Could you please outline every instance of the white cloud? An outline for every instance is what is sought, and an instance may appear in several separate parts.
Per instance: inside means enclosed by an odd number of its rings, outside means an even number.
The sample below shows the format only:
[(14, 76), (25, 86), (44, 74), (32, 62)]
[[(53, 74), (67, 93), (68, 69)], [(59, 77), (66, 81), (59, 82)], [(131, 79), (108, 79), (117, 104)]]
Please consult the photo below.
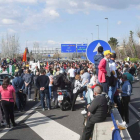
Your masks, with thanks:
[(49, 45), (56, 45), (60, 44), (60, 43), (53, 40), (48, 40), (47, 43)]
[(16, 20), (8, 19), (2, 19), (1, 22), (2, 24), (6, 24), (9, 25), (17, 23), (17, 21)]
[(139, 19), (140, 19), (140, 16), (135, 16)]
[(69, 2), (70, 6), (75, 7), (79, 6), (78, 5), (76, 2), (72, 1)]
[(31, 3), (35, 3), (39, 0), (0, 0), (0, 4), (13, 3), (17, 2), (18, 3), (28, 3), (33, 4)]
[(43, 10), (44, 16), (49, 16), (47, 15), (54, 17), (59, 17), (59, 13), (55, 10), (53, 9), (47, 8)]
[(8, 30), (7, 28), (7, 32), (10, 33), (15, 34), (17, 32), (14, 30), (9, 28)]
[(122, 21), (118, 21), (117, 23), (118, 25), (122, 24)]
[[(46, 24), (48, 22), (57, 20), (61, 17), (60, 13), (65, 12), (69, 13), (70, 14), (74, 14), (80, 12), (80, 13), (89, 14), (92, 10), (96, 11), (103, 10), (116, 9), (127, 8), (131, 5), (140, 5), (140, 1), (136, 0), (133, 0), (133, 4), (131, 0), (126, 0), (125, 2), (121, 0), (115, 1), (109, 0), (103, 1), (105, 0), (88, 0), (84, 1), (78, 0), (0, 0), (0, 25), (9, 25), (11, 26), (6, 28), (13, 28), (15, 27), (19, 29), (24, 31), (30, 29), (34, 29), (39, 28)], [(116, 24), (121, 25), (120, 21)]]

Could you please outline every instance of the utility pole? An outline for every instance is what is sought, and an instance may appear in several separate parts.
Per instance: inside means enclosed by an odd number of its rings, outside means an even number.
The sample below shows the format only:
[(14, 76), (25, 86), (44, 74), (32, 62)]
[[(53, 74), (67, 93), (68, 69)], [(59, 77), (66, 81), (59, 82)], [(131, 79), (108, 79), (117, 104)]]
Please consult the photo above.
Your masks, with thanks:
[(107, 20), (107, 43), (108, 41), (108, 18), (104, 18)]
[(92, 37), (92, 42), (93, 40), (93, 33), (91, 33)]
[(95, 25), (98, 27), (98, 41), (99, 39), (99, 25)]
[(127, 52), (125, 42), (125, 40), (123, 40), (123, 45), (125, 50), (124, 51), (127, 58)]

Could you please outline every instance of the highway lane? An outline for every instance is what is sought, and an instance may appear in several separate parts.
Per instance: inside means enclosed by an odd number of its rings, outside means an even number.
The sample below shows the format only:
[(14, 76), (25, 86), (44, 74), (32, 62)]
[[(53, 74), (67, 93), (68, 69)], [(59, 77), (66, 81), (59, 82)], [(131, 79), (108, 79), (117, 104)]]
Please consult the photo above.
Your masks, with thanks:
[[(77, 140), (79, 139), (83, 129), (83, 121), (84, 117), (81, 114), (81, 112), (84, 108), (84, 103), (79, 100), (76, 104), (76, 111), (71, 112), (73, 111), (70, 110), (66, 111), (61, 111), (60, 108), (56, 109), (53, 109), (49, 111), (48, 110), (42, 111), (42, 109), (38, 102), (31, 101), (27, 103), (26, 110), (29, 113), (15, 113), (16, 119), (16, 120), (20, 121), (20, 122), (17, 127), (13, 128), (9, 130), (5, 129), (1, 130), (0, 134), (0, 138), (3, 139), (8, 139), (13, 140), (11, 139), (28, 140), (43, 140), (41, 139), (50, 140), (61, 140), (65, 139), (72, 140), (70, 139)], [(33, 110), (33, 106), (35, 105), (39, 106)], [(21, 121), (20, 118), (22, 119)]]

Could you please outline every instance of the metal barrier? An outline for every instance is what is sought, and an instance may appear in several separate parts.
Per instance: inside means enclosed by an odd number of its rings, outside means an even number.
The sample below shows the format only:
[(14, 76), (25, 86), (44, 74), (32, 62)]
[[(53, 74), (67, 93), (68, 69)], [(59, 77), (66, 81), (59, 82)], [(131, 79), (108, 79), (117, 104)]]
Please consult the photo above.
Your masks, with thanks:
[(117, 126), (116, 121), (114, 117), (113, 113), (111, 113), (111, 117), (113, 121), (114, 127), (114, 129), (112, 135), (112, 140), (122, 140), (120, 133), (120, 131)]

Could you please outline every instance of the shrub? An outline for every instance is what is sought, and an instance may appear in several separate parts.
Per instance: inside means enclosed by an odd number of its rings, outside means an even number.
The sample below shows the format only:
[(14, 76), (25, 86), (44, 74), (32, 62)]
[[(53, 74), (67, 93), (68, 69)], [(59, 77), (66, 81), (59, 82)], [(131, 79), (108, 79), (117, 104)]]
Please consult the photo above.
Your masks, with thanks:
[[(140, 62), (140, 59), (138, 58), (130, 58), (130, 61), (134, 63), (135, 62)], [(127, 58), (124, 58), (124, 61), (127, 61)]]

